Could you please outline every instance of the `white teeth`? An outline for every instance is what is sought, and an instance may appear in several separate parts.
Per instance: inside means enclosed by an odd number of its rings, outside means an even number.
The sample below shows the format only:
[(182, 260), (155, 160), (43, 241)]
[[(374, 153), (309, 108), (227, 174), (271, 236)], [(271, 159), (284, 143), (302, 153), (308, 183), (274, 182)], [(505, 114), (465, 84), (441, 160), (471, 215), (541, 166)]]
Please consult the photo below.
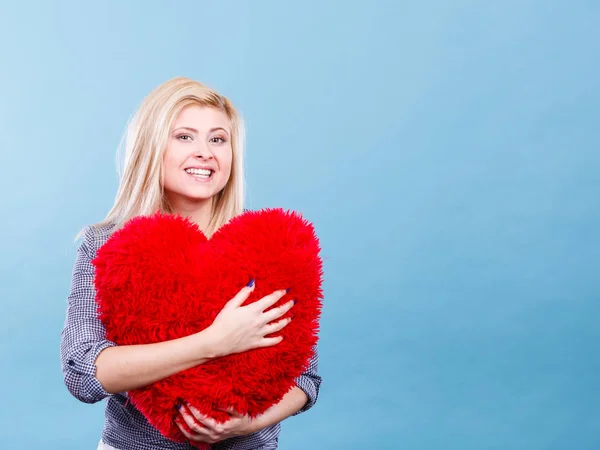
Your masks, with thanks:
[(191, 168), (184, 170), (188, 173), (192, 175), (199, 176), (204, 178), (208, 178), (211, 174), (213, 172), (209, 169), (200, 169)]

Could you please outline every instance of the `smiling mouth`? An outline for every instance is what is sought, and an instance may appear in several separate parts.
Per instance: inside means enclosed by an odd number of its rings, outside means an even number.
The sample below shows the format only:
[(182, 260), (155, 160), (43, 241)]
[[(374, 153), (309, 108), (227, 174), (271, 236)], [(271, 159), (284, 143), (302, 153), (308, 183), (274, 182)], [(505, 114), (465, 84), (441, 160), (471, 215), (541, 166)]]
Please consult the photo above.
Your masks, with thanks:
[(185, 172), (192, 176), (194, 178), (198, 180), (207, 180), (211, 178), (214, 173), (214, 170), (208, 169), (202, 169), (188, 168), (190, 169), (185, 169)]

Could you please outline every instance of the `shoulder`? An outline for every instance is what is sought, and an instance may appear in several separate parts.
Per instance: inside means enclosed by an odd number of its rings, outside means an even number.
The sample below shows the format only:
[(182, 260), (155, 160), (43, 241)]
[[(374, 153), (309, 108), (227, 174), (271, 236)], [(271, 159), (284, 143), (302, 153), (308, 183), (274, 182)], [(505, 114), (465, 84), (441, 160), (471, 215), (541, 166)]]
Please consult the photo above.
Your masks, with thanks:
[(89, 254), (93, 257), (98, 249), (104, 244), (116, 229), (115, 224), (94, 224), (86, 226), (82, 232), (82, 245), (85, 246)]

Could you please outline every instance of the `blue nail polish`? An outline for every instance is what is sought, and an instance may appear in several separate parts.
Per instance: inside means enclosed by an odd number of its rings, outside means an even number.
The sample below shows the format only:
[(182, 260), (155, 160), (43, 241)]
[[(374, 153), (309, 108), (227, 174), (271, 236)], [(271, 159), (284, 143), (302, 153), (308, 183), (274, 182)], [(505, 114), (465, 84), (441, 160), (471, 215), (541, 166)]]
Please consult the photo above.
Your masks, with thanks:
[(286, 291), (287, 294), (290, 290), (290, 288), (287, 288)]
[(293, 303), (296, 304), (297, 302), (296, 298), (295, 300), (294, 298)]
[(246, 285), (249, 287), (255, 286), (254, 285), (255, 280), (253, 279), (252, 278), (248, 284)]

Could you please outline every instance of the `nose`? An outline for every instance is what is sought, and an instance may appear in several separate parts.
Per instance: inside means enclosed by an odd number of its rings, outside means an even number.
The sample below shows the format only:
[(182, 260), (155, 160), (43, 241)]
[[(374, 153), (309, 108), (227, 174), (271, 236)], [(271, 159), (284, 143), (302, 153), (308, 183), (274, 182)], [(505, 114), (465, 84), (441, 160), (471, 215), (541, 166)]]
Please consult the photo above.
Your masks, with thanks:
[(195, 149), (194, 150), (194, 155), (196, 158), (203, 159), (210, 159), (214, 156), (213, 155), (210, 148), (206, 142), (200, 141), (199, 141)]

